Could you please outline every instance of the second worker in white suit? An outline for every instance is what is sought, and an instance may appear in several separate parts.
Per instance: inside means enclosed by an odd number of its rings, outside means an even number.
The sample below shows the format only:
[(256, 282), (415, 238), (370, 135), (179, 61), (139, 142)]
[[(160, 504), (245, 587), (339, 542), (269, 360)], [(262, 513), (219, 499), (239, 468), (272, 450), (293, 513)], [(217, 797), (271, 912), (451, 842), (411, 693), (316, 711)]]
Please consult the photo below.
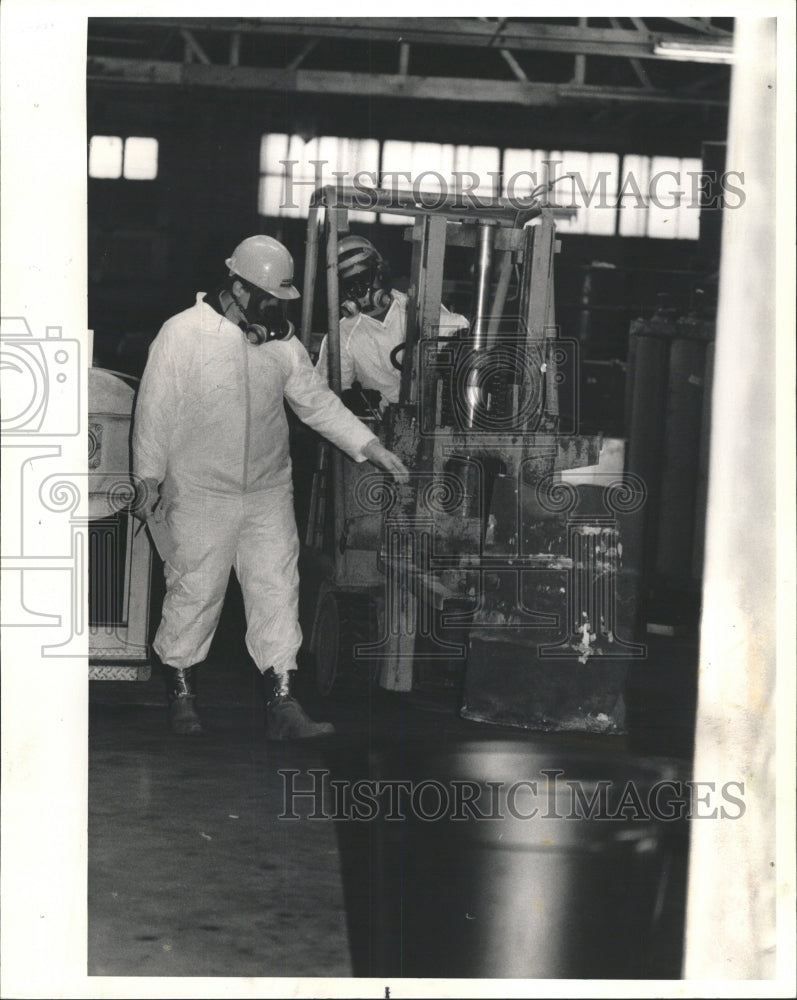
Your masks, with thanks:
[[(407, 295), (393, 288), (388, 262), (370, 241), (360, 236), (350, 235), (342, 238), (338, 246), (338, 268), (341, 306), (340, 339), (341, 386), (344, 393), (357, 383), (365, 390), (379, 393), (380, 409), (399, 400), (403, 354), (402, 347), (406, 339), (407, 309)], [(470, 326), (466, 317), (451, 312), (441, 305), (438, 336), (451, 336), (458, 330)], [(321, 346), (316, 369), (325, 380), (328, 376), (328, 338), (324, 337)]]
[(167, 591), (154, 648), (166, 668), (172, 730), (182, 734), (202, 731), (194, 706), (196, 665), (205, 659), (219, 621), (231, 567), (235, 569), (243, 595), (247, 625), (246, 645), (255, 663), (270, 683), (266, 711), (268, 733), (277, 740), (330, 734), (332, 725), (312, 722), (292, 695), (290, 683), (302, 637), (298, 617), (298, 539), (294, 515), (289, 435), (284, 399), (302, 420), (358, 461), (369, 459), (401, 480), (408, 474), (402, 463), (316, 378), (307, 351), (294, 336), (283, 305), (300, 294), (293, 286), (293, 259), (284, 246), (268, 236), (253, 236), (243, 241), (226, 262), (230, 275), (214, 294), (198, 294), (194, 305), (165, 322), (152, 345), (136, 403), (133, 436), (133, 471), (139, 485), (138, 515), (160, 518), (168, 533), (171, 548), (165, 565)]

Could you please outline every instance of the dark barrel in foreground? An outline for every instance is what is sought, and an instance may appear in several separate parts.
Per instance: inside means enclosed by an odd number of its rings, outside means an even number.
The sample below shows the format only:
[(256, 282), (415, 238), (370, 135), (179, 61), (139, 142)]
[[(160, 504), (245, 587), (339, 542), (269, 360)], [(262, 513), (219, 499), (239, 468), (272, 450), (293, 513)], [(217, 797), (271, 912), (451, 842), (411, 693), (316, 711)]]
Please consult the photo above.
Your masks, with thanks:
[(369, 975), (444, 978), (645, 978), (668, 887), (673, 850), (684, 833), (683, 800), (674, 764), (665, 760), (633, 758), (616, 751), (490, 740), (442, 748), (400, 745), (372, 753), (371, 777), (393, 791), (393, 800), (382, 799), (373, 834)]

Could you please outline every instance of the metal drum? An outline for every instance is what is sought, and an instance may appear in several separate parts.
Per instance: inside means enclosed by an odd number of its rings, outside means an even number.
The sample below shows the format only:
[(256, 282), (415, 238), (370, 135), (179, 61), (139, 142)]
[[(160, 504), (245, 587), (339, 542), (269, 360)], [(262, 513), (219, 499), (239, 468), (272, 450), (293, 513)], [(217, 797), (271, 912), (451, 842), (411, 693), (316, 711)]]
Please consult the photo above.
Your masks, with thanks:
[(670, 843), (681, 824), (662, 818), (675, 810), (672, 799), (674, 766), (662, 760), (631, 758), (616, 752), (505, 740), (468, 743), (447, 749), (398, 746), (374, 755), (373, 775), (409, 784), (403, 819), (380, 812), (376, 830), (370, 975), (460, 978), (615, 978), (644, 976), (666, 887)]

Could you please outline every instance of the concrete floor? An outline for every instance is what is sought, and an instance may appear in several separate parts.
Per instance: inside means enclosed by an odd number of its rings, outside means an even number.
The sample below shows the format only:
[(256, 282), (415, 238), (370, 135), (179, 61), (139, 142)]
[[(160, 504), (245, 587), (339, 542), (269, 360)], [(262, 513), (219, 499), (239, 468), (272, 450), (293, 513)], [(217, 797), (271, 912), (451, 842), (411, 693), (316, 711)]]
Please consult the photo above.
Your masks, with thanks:
[[(304, 698), (313, 717), (331, 719), (339, 730), (335, 740), (301, 744), (273, 744), (266, 741), (257, 675), (243, 648), (234, 616), (221, 628), (199, 677), (200, 709), (208, 732), (202, 737), (175, 737), (168, 732), (160, 675), (144, 683), (92, 682), (90, 686), (90, 771), (89, 780), (88, 973), (106, 976), (169, 976), (346, 977), (376, 974), (371, 958), (380, 923), (374, 915), (379, 891), (378, 853), (372, 824), (282, 819), (284, 781), (279, 769), (292, 768), (306, 774), (311, 768), (330, 768), (345, 777), (365, 772), (374, 746), (410, 747), (432, 739), (438, 747), (499, 738), (508, 744), (565, 753), (575, 747), (615, 752), (631, 761), (640, 753), (666, 754), (686, 764), (690, 751), (690, 707), (679, 672), (689, 673), (689, 651), (664, 645), (629, 686), (632, 732), (628, 737), (533, 733), (468, 722), (457, 717), (457, 692), (444, 690), (400, 696), (375, 688), (338, 693), (323, 701)], [(641, 977), (679, 978), (687, 845), (684, 839), (674, 852), (655, 938), (636, 966)]]

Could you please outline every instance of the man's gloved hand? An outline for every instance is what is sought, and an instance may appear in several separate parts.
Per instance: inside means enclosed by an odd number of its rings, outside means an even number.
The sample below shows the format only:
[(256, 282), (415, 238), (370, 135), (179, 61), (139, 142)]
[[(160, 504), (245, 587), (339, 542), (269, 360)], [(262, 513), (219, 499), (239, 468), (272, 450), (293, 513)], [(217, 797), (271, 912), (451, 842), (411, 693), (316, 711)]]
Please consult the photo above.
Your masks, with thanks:
[(136, 495), (131, 511), (135, 517), (143, 521), (153, 514), (160, 503), (159, 483), (157, 479), (151, 478), (138, 478), (135, 483)]
[(403, 484), (409, 481), (409, 471), (399, 457), (384, 447), (375, 437), (374, 439), (367, 444), (363, 450), (365, 457), (391, 474), (396, 481)]

